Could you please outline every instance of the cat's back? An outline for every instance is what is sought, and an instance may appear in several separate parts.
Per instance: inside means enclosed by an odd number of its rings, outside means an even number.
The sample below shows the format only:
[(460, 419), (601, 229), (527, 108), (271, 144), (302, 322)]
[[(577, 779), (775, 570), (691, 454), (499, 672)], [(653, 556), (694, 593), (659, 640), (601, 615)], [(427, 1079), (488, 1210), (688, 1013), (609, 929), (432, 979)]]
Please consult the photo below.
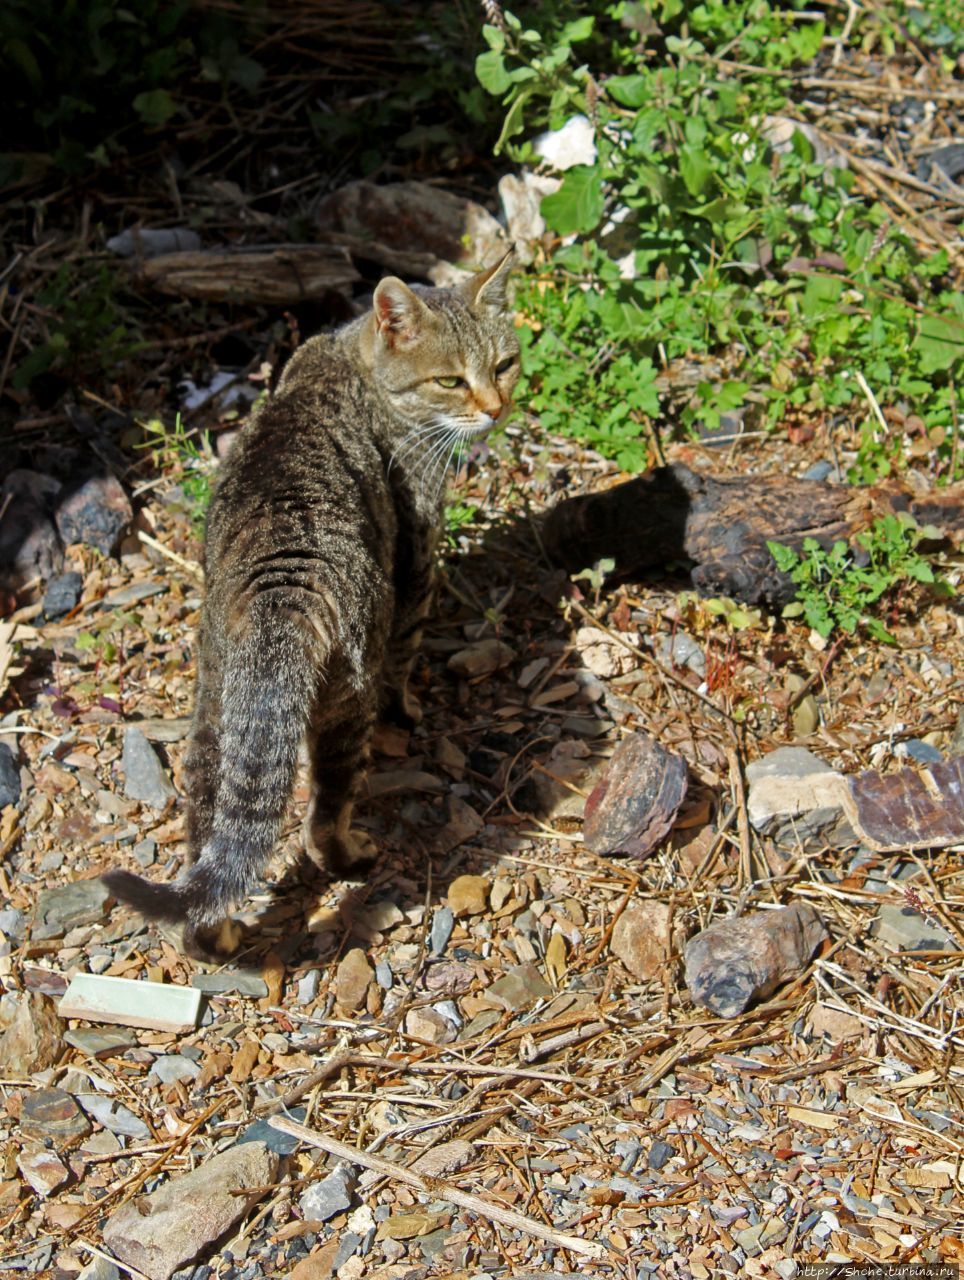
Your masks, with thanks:
[(209, 571), (216, 565), (242, 573), (253, 556), (278, 555), (290, 547), (302, 554), (321, 556), (355, 545), (357, 553), (387, 564), (387, 549), (394, 532), (395, 517), (386, 478), (387, 462), (378, 432), (378, 402), (360, 367), (343, 344), (330, 335), (320, 335), (306, 342), (289, 362), (274, 394), (260, 406), (240, 434), (222, 469), (208, 519), (206, 560)]

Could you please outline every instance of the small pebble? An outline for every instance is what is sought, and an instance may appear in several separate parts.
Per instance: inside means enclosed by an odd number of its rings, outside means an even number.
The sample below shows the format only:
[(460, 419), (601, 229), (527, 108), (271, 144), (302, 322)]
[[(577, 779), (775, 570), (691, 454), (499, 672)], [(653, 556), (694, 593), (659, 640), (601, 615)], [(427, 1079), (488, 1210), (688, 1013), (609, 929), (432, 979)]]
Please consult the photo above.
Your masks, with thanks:
[(441, 955), (445, 950), (453, 932), (455, 920), (454, 914), (448, 906), (437, 908), (433, 915), (430, 936), (430, 944), (433, 955)]

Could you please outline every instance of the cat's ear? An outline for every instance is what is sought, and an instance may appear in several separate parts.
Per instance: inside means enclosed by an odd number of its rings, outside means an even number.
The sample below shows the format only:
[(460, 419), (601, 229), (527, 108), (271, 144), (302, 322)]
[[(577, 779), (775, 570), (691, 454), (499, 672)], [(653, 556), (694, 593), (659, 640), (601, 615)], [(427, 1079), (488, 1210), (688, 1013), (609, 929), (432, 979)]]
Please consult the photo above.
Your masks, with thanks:
[(474, 275), (461, 287), (470, 304), (475, 307), (490, 307), (499, 311), (505, 310), (507, 305), (507, 285), (515, 259), (514, 250), (510, 250), (497, 264)]
[(373, 308), (377, 333), (391, 346), (405, 345), (415, 340), (425, 327), (428, 310), (423, 303), (411, 289), (396, 277), (386, 277), (381, 280), (374, 291)]

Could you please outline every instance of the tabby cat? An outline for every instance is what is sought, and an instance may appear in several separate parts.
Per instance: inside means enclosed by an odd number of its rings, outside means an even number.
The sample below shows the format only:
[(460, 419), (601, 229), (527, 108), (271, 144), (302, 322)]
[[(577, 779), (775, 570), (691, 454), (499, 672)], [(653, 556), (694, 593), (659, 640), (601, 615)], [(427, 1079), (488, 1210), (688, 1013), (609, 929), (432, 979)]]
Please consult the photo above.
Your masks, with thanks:
[(351, 826), (354, 799), (366, 765), (373, 726), (380, 715), (414, 726), (420, 714), (406, 687), (430, 600), (447, 465), (455, 444), (487, 433), (504, 415), (518, 374), (519, 349), (506, 299), (509, 257), (453, 289), (410, 287), (392, 276), (378, 283), (370, 312), (335, 333), (309, 339), (288, 362), (275, 394), (243, 429), (222, 470), (209, 513), (205, 551), (206, 593), (199, 636), (196, 705), (185, 770), (190, 868), (173, 884), (156, 884), (121, 869), (103, 877), (114, 895), (155, 919), (185, 922), (191, 931), (219, 926), (258, 879), (275, 844), (293, 787), (300, 746), (307, 738), (312, 793), (303, 833), (310, 859), (337, 876), (354, 876), (371, 864), (375, 851), (368, 837)]

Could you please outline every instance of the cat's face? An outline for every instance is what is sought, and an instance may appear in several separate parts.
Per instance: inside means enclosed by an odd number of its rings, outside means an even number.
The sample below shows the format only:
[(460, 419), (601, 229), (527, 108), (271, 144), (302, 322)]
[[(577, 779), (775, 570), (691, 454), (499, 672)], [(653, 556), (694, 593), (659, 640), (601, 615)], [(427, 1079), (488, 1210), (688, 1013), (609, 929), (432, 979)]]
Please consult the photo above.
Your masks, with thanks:
[(378, 283), (373, 302), (375, 337), (372, 354), (374, 376), (406, 433), (417, 439), (422, 432), (426, 442), (443, 434), (464, 440), (486, 433), (504, 416), (519, 374), (519, 348), (511, 313), (507, 310), (506, 285), (512, 255), (455, 289), (410, 288), (392, 276)]

